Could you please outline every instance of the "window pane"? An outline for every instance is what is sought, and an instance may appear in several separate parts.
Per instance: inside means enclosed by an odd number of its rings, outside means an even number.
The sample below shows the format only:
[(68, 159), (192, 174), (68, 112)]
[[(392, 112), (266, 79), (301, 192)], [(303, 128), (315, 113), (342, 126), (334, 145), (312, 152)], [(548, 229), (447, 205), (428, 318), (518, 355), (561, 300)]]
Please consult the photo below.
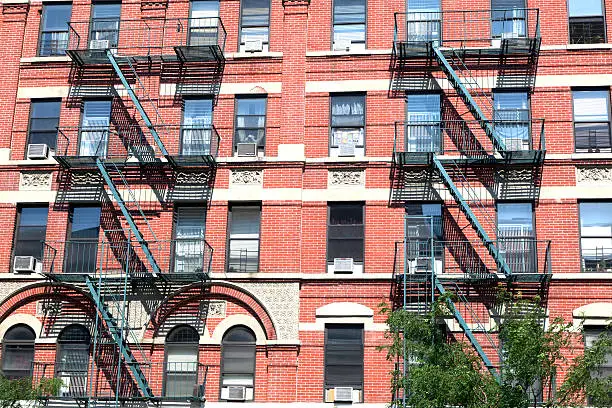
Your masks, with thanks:
[(533, 224), (533, 216), (531, 204), (525, 203), (514, 203), (510, 204), (506, 203), (500, 203), (498, 206), (498, 225), (500, 237), (530, 237), (534, 235)]
[(409, 12), (417, 11), (430, 12), (440, 11), (440, 0), (408, 0), (407, 8)]
[(334, 24), (345, 23), (365, 23), (366, 7), (365, 0), (334, 0)]
[(41, 260), (43, 253), (43, 242), (46, 237), (46, 230), (48, 214), (48, 207), (24, 207), (20, 209), (19, 222), (16, 231), (16, 238), (14, 248), (14, 254), (17, 256), (33, 256)]
[(360, 389), (363, 387), (363, 368), (364, 364), (363, 347), (363, 326), (357, 325), (327, 325), (326, 330), (325, 353), (325, 378), (326, 388), (330, 388), (336, 386), (351, 386)]
[(55, 149), (57, 138), (57, 127), (59, 124), (59, 120), (61, 101), (32, 101), (31, 105), (30, 118), (29, 138), (28, 143), (32, 144), (39, 143), (47, 144), (51, 149)]
[(579, 122), (588, 122), (609, 121), (609, 112), (608, 101), (609, 91), (605, 90), (599, 90), (595, 91), (573, 91), (573, 99), (574, 121)]
[(568, 0), (569, 15), (570, 17), (593, 16), (597, 16), (602, 15), (602, 0)]
[(92, 17), (95, 19), (116, 19), (120, 17), (121, 7), (121, 3), (113, 3), (102, 2), (98, 3), (94, 3), (93, 6)]
[(191, 2), (191, 18), (211, 18), (219, 16), (219, 1), (215, 0), (196, 0)]
[(612, 203), (608, 202), (590, 202), (586, 203), (580, 203), (580, 214), (581, 236), (588, 236), (612, 237)]
[(206, 208), (193, 207), (189, 208), (177, 208), (177, 217), (175, 231), (175, 239), (204, 239), (205, 233), (205, 226)]
[(237, 115), (265, 115), (266, 103), (266, 98), (244, 98), (237, 100)]
[(269, 26), (269, 14), (270, 0), (242, 0), (242, 26)]
[(75, 239), (92, 239), (97, 240), (99, 231), (100, 221), (100, 215), (101, 211), (100, 207), (73, 207), (71, 214), (71, 221), (72, 221), (70, 238)]
[(259, 234), (261, 209), (257, 207), (235, 207), (237, 206), (231, 208), (231, 238), (258, 238)]
[(360, 127), (364, 126), (365, 118), (365, 97), (362, 95), (358, 96), (334, 96), (331, 98), (332, 110), (332, 126), (345, 127)]
[(212, 99), (185, 99), (183, 123), (184, 126), (203, 127), (210, 127), (212, 124)]
[(407, 122), (435, 122), (440, 121), (440, 113), (441, 109), (440, 94), (411, 94), (407, 96)]
[(71, 15), (71, 4), (45, 4), (44, 6), (42, 27), (43, 31), (67, 31), (68, 27), (67, 23), (70, 21)]
[(329, 225), (359, 225), (363, 224), (363, 205), (359, 204), (329, 204)]

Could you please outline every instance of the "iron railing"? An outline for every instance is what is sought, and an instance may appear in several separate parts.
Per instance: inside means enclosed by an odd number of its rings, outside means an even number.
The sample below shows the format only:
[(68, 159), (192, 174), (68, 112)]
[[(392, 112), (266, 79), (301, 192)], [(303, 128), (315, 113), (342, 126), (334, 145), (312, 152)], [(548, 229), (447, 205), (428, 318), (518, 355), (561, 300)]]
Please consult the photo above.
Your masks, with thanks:
[(224, 52), (227, 34), (221, 18), (215, 17), (208, 17), (206, 18), (195, 18), (163, 19), (151, 18), (124, 20), (112, 20), (116, 25), (112, 28), (92, 26), (91, 21), (72, 21), (68, 23), (70, 32), (69, 42), (66, 47), (68, 51), (104, 51), (111, 48), (118, 56), (155, 56), (176, 54), (176, 47), (189, 47), (194, 48), (203, 47), (214, 48), (220, 53)]
[[(49, 396), (41, 396), (47, 398), (79, 399), (90, 398), (115, 398), (116, 388), (117, 367), (101, 361), (92, 363), (89, 359), (88, 361), (65, 363), (55, 362), (33, 362), (32, 379), (34, 385), (39, 384), (43, 378), (57, 378), (61, 380), (62, 384), (57, 395)], [(171, 400), (203, 400), (205, 396), (208, 366), (195, 362), (154, 362), (141, 365), (143, 372), (151, 385), (153, 394), (157, 398)], [(120, 388), (120, 393), (130, 393), (129, 387)], [(120, 397), (128, 397), (131, 395), (120, 395)], [(121, 376), (126, 375), (124, 370)]]
[(453, 48), (465, 48), (474, 47), (479, 48), (495, 46), (499, 46), (499, 39), (541, 39), (540, 30), (539, 9), (516, 8), (512, 9), (470, 10), (420, 11), (395, 13), (394, 38), (394, 43), (396, 50), (399, 43), (432, 43), (437, 46)]
[(213, 249), (204, 239), (194, 238), (179, 238), (172, 240), (158, 240), (141, 244), (136, 241), (122, 240), (88, 240), (48, 241), (44, 242), (44, 252), (42, 265), (42, 273), (46, 274), (107, 275), (122, 275), (126, 273), (134, 275), (148, 275), (152, 273), (147, 266), (146, 257), (142, 247), (146, 245), (153, 256), (162, 274), (175, 275), (198, 275), (210, 273), (213, 253)]
[[(494, 149), (491, 142), (486, 135), (479, 122), (475, 120), (439, 120), (441, 121), (395, 122), (394, 157), (399, 153), (409, 153), (413, 154), (432, 153), (454, 156), (480, 157), (493, 155)], [(504, 141), (507, 152), (545, 151), (546, 147), (545, 142), (544, 119), (533, 119), (529, 120), (498, 120), (488, 121), (499, 137)]]

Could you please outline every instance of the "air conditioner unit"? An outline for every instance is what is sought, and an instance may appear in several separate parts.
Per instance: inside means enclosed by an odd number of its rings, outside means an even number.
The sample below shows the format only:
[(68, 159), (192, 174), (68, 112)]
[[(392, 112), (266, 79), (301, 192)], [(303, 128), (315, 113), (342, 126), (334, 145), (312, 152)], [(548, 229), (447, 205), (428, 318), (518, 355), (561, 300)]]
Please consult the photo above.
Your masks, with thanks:
[(351, 40), (335, 40), (333, 46), (333, 50), (336, 51), (350, 51), (351, 45)]
[(353, 402), (353, 388), (351, 387), (335, 387), (334, 390), (334, 401), (337, 402)]
[(42, 265), (35, 257), (31, 256), (15, 256), (13, 263), (13, 269), (14, 273), (40, 273), (42, 269)]
[(237, 146), (237, 155), (240, 157), (253, 157), (257, 155), (257, 144), (255, 143), (238, 143)]
[(109, 40), (90, 40), (89, 48), (91, 49), (100, 50), (110, 49), (110, 44)]
[(49, 155), (49, 148), (47, 144), (29, 144), (28, 147), (27, 151), (27, 155), (28, 159), (47, 159)]
[(334, 258), (334, 272), (347, 272), (352, 273), (354, 269), (354, 265), (353, 258)]
[(339, 146), (338, 152), (338, 156), (343, 157), (354, 157), (355, 155), (355, 147), (354, 143), (340, 143)]
[(244, 51), (247, 52), (262, 52), (263, 50), (263, 41), (260, 39), (251, 40), (247, 39), (246, 41), (245, 39), (245, 46)]
[(246, 387), (244, 386), (229, 386), (228, 389), (228, 393), (227, 400), (238, 401), (244, 401), (246, 398)]

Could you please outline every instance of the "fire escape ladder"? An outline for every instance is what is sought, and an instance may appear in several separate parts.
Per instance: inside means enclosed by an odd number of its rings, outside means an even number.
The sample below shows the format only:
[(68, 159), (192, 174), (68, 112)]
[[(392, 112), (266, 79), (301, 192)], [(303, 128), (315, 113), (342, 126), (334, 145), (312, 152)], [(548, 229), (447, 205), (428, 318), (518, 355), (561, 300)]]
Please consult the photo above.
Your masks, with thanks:
[[(127, 65), (130, 75), (135, 78), (135, 86), (141, 95), (140, 99), (136, 91), (129, 82), (119, 64), (118, 57), (115, 56), (111, 50), (106, 50), (106, 54), (112, 66), (126, 90), (130, 98), (134, 104), (146, 126), (149, 130), (160, 152), (164, 157), (168, 157), (168, 153), (159, 135), (157, 128), (166, 129), (160, 115), (159, 111), (150, 97), (145, 87), (137, 73), (129, 57), (122, 58), (119, 60)], [(153, 123), (143, 106), (140, 100), (141, 98), (146, 101), (155, 113), (155, 123)]]
[[(124, 334), (126, 330), (124, 326), (127, 321), (127, 317), (123, 315), (121, 311), (119, 312), (122, 323), (120, 328), (116, 318), (109, 311), (106, 303), (103, 299), (101, 292), (90, 278), (86, 276), (86, 284), (91, 294), (97, 309), (100, 313), (102, 319), (107, 327), (111, 337), (119, 349), (119, 351), (124, 360), (125, 364), (129, 369), (132, 374), (134, 380), (138, 386), (143, 398), (149, 399), (153, 397), (152, 391), (149, 385), (141, 366), (142, 364), (146, 364), (146, 361), (139, 362), (135, 357)], [(128, 327), (127, 331), (131, 332)]]
[[(133, 192), (129, 187), (127, 180), (117, 165), (111, 162), (105, 162), (99, 158), (95, 161), (102, 176), (110, 190), (129, 226), (135, 239), (139, 244), (148, 261), (150, 268), (150, 272), (153, 276), (157, 276), (161, 271), (149, 247), (149, 245), (137, 225), (131, 211), (137, 212), (144, 221), (148, 228), (153, 240), (157, 241), (154, 233), (148, 221)], [(122, 181), (122, 187), (129, 197), (128, 201), (125, 200), (113, 181), (112, 172)]]
[[(447, 298), (446, 301), (454, 316), (472, 345), (484, 363), (487, 368), (493, 375), (498, 382), (500, 381), (500, 377), (496, 368), (485, 352), (480, 343), (474, 334), (470, 326), (465, 319), (456, 305), (451, 299)], [(447, 292), (441, 282), (436, 277), (435, 285), (438, 292), (443, 295)], [(468, 303), (467, 299), (461, 301), (467, 305)], [(493, 341), (494, 350), (498, 350)]]
[(505, 142), (496, 134), (491, 120), (493, 117), (493, 107), (492, 102), (479, 85), (474, 77), (470, 74), (469, 70), (455, 51), (452, 51), (450, 60), (446, 58), (438, 46), (432, 46), (434, 55), (441, 69), (446, 76), (449, 82), (462, 100), (492, 143), (494, 148), (503, 155), (506, 150)]
[[(500, 253), (494, 241), (491, 240), (480, 222), (472, 210), (468, 202), (463, 196), (439, 159), (434, 155), (432, 160), (434, 165), (439, 173), (442, 181), (459, 207), (486, 248), (488, 252), (493, 258), (500, 272), (509, 277), (512, 273), (504, 258)], [(463, 189), (469, 194), (469, 199), (476, 205), (483, 206), (473, 189), (466, 184), (467, 188)]]

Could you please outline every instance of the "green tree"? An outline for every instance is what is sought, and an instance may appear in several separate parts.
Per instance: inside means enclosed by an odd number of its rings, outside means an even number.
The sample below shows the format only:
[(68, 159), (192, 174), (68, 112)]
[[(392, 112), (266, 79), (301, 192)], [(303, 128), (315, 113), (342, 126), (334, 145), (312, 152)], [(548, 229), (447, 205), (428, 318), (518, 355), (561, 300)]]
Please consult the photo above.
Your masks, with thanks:
[(42, 378), (38, 384), (33, 384), (31, 378), (9, 379), (0, 375), (0, 408), (21, 408), (20, 401), (34, 400), (41, 397), (57, 395), (62, 385), (62, 380), (53, 378)]

